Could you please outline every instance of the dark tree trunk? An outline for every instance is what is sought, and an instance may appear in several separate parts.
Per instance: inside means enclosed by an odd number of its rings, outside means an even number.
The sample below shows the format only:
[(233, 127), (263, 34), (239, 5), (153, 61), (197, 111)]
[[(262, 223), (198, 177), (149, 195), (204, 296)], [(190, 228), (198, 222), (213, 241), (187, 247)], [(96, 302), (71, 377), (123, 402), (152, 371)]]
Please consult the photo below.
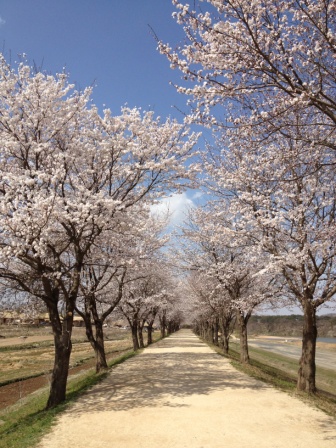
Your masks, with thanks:
[(139, 347), (142, 348), (146, 347), (145, 346), (144, 344), (143, 333), (143, 329), (144, 323), (138, 322), (138, 326), (137, 330), (138, 334)]
[(134, 352), (135, 351), (139, 350), (140, 347), (138, 337), (138, 327), (137, 322), (136, 320), (132, 322), (131, 325), (132, 339)]
[(147, 341), (147, 345), (151, 345), (153, 343), (152, 334), (153, 330), (153, 326), (154, 320), (153, 322), (149, 322), (148, 326)]
[(163, 338), (166, 337), (166, 318), (164, 314), (163, 316), (159, 318), (160, 322), (161, 337)]
[(213, 339), (213, 343), (217, 346), (219, 345), (218, 340), (218, 333), (219, 327), (218, 322), (218, 318), (216, 318), (214, 323), (213, 326), (214, 335)]
[[(102, 370), (107, 370), (108, 368), (105, 351), (104, 343), (103, 320), (99, 318), (98, 312), (97, 311), (95, 298), (94, 296), (90, 297), (89, 296), (85, 298), (85, 313), (81, 312), (76, 306), (76, 311), (83, 319), (85, 324), (86, 330), (86, 335), (95, 353), (96, 363), (96, 374)], [(91, 320), (91, 316), (93, 320), (95, 327), (95, 335), (92, 325)]]
[(204, 321), (202, 327), (203, 332), (202, 330), (203, 336), (202, 334), (203, 339), (208, 340), (209, 337), (208, 332), (208, 322), (206, 321)]
[(168, 323), (168, 335), (169, 335), (173, 333), (176, 331), (176, 326), (177, 326), (176, 322), (175, 322), (172, 320), (171, 319)]
[(247, 323), (249, 318), (251, 314), (249, 312), (245, 317), (243, 312), (238, 311), (237, 314), (237, 320), (239, 325), (240, 337), (240, 359), (241, 363), (245, 364), (249, 364), (250, 360), (249, 357), (248, 348), (247, 327)]
[(316, 327), (316, 310), (308, 300), (304, 304), (304, 321), (303, 328), (302, 349), (302, 353), (299, 364), (300, 365), (298, 373), (297, 389), (301, 391), (305, 391), (309, 393), (315, 393), (316, 391), (315, 377), (316, 371), (315, 359), (316, 351), (317, 325)]
[(229, 353), (229, 335), (230, 337), (229, 327), (230, 323), (228, 324), (227, 320), (223, 318), (221, 318), (220, 321), (220, 328), (222, 335), (222, 345), (224, 353), (227, 354)]
[(202, 331), (203, 329), (202, 333), (203, 331), (203, 339), (207, 340), (208, 338), (208, 329), (207, 322), (203, 322)]
[(206, 325), (206, 340), (211, 343), (213, 343), (213, 335), (214, 335), (212, 323), (211, 325), (207, 320)]
[(96, 357), (96, 371), (97, 373), (101, 371), (102, 370), (107, 370), (108, 368), (104, 344), (103, 321), (99, 320), (95, 322), (96, 336), (94, 347), (93, 347), (95, 351)]
[(219, 320), (220, 329), (222, 334), (222, 345), (224, 353), (227, 354), (229, 353), (229, 340), (235, 326), (235, 314), (231, 311), (227, 312), (223, 312)]
[(215, 335), (214, 325), (211, 322), (209, 325), (209, 340), (212, 344), (214, 343)]
[(153, 330), (153, 326), (149, 324), (148, 326), (147, 341), (147, 345), (151, 345), (153, 343), (152, 334)]
[(59, 301), (55, 299), (55, 304), (47, 303), (51, 323), (53, 331), (55, 351), (54, 364), (51, 380), (49, 397), (47, 403), (46, 409), (50, 409), (56, 406), (65, 400), (66, 396), (66, 388), (69, 369), (70, 357), (72, 349), (71, 337), (73, 324), (73, 314), (74, 306), (68, 305), (63, 322), (61, 322), (57, 306)]

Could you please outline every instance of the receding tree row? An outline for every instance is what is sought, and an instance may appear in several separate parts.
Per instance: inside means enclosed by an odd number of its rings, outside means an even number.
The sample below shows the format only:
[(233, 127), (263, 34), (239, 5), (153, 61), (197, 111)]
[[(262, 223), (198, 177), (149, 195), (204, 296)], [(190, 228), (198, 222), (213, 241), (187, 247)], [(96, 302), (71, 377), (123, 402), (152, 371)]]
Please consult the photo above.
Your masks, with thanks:
[[(101, 112), (90, 102), (91, 89), (76, 92), (65, 74), (34, 73), (24, 62), (15, 69), (0, 58), (0, 276), (4, 305), (22, 296), (36, 307), (43, 306), (48, 310), (55, 340), (55, 361), (47, 407), (52, 407), (64, 400), (69, 366), (74, 313), (81, 315), (85, 323), (87, 336), (96, 354), (98, 371), (106, 366), (103, 329), (105, 320), (112, 314), (127, 320), (131, 329), (134, 349), (144, 346), (143, 328), (146, 324), (150, 344), (154, 321), (160, 322), (162, 336), (177, 329), (184, 317), (193, 320), (197, 332), (216, 343), (220, 331), (224, 350), (228, 350), (229, 338), (234, 322), (240, 334), (242, 362), (248, 362), (247, 323), (254, 309), (295, 304), (301, 308), (304, 316), (302, 347), (297, 386), (299, 390), (315, 393), (316, 312), (321, 305), (334, 299), (336, 292), (336, 180), (335, 176), (336, 122), (336, 12), (334, 2), (315, 0), (266, 1), (234, 0), (226, 1), (208, 0), (199, 11), (174, 0), (177, 22), (184, 26), (186, 41), (176, 50), (158, 41), (160, 51), (168, 58), (172, 67), (181, 71), (185, 82), (176, 89), (189, 96), (190, 109), (183, 124), (170, 119), (161, 122), (153, 113), (125, 107), (117, 117), (108, 110)], [(168, 240), (163, 231), (167, 220), (150, 212), (160, 199), (187, 186), (201, 190), (204, 205), (192, 209), (170, 255), (162, 249)], [(186, 123), (204, 126), (213, 131), (212, 141), (199, 151), (194, 151), (199, 136), (188, 129)]]
[(75, 311), (85, 320), (87, 336), (97, 355), (97, 369), (106, 368), (103, 339), (103, 321), (118, 307), (131, 324), (135, 348), (141, 345), (141, 329), (145, 320), (161, 315), (163, 334), (169, 324), (172, 298), (171, 287), (166, 287), (168, 272), (160, 250), (166, 239), (160, 236), (164, 219), (155, 219), (149, 208), (167, 191), (182, 188), (183, 180), (189, 177), (185, 164), (190, 156), (197, 137), (175, 121), (169, 119), (164, 122), (154, 118), (153, 113), (142, 113), (137, 109), (123, 108), (120, 116), (114, 116), (106, 109), (101, 116), (90, 102), (90, 89), (80, 92), (74, 91), (64, 74), (53, 76), (41, 73), (32, 73), (28, 65), (20, 64), (15, 71), (1, 57), (0, 64), (0, 128), (1, 150), (0, 185), (0, 278), (5, 297), (15, 299), (21, 294), (48, 310), (54, 335), (55, 357), (48, 408), (52, 407), (64, 400), (72, 345), (71, 338)]
[(200, 277), (200, 288), (194, 293), (200, 297), (198, 328), (203, 332), (211, 331), (210, 316), (216, 316), (214, 326), (221, 325), (225, 336), (226, 313), (233, 307), (241, 337), (242, 361), (247, 361), (246, 324), (254, 307), (261, 303), (279, 307), (290, 302), (300, 307), (304, 316), (302, 348), (297, 388), (311, 393), (315, 392), (316, 313), (320, 306), (335, 298), (336, 288), (335, 254), (336, 248), (336, 181), (335, 177), (336, 123), (336, 15), (335, 2), (320, 0), (268, 0), (261, 2), (246, 0), (209, 0), (205, 2), (195, 2), (191, 6), (175, 0), (175, 18), (185, 31), (185, 42), (175, 50), (168, 44), (159, 41), (160, 51), (169, 59), (172, 68), (180, 70), (184, 81), (177, 91), (188, 96), (190, 106), (189, 121), (213, 130), (213, 138), (200, 158), (198, 183), (210, 200), (206, 206), (192, 216), (191, 227), (185, 230), (185, 245), (189, 255), (183, 257), (189, 268)]

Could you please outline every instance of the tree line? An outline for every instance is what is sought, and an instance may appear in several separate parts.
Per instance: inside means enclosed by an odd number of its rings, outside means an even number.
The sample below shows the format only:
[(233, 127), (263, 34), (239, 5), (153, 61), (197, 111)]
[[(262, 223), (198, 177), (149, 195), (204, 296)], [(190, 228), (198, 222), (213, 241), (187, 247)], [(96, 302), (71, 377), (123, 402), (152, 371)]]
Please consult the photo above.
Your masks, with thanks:
[(204, 207), (194, 211), (184, 232), (181, 258), (189, 271), (195, 298), (195, 325), (202, 334), (220, 327), (226, 348), (233, 312), (240, 330), (242, 361), (248, 362), (246, 324), (254, 308), (262, 303), (278, 307), (289, 302), (301, 307), (304, 316), (301, 355), (297, 384), (298, 390), (315, 393), (316, 311), (334, 298), (336, 291), (335, 253), (336, 249), (335, 139), (336, 135), (336, 9), (334, 0), (266, 0), (262, 2), (246, 0), (196, 1), (191, 6), (177, 0), (173, 0), (176, 10), (174, 16), (185, 32), (185, 42), (175, 49), (169, 44), (159, 41), (159, 49), (168, 59), (172, 68), (181, 71), (183, 81), (175, 88), (187, 97), (190, 106), (189, 121), (213, 130), (213, 136), (202, 156), (198, 166), (199, 186), (210, 199)]
[[(55, 341), (55, 361), (47, 407), (52, 407), (64, 400), (71, 348), (71, 335), (75, 311), (84, 318), (88, 338), (96, 352), (98, 370), (106, 365), (103, 350), (103, 323), (111, 312), (128, 319), (135, 348), (143, 346), (143, 326), (159, 318), (163, 335), (180, 325), (183, 311), (192, 320), (197, 331), (217, 339), (219, 329), (227, 352), (233, 321), (237, 323), (240, 333), (242, 362), (248, 362), (247, 323), (257, 306), (279, 307), (289, 303), (300, 306), (304, 315), (302, 347), (297, 386), (299, 390), (315, 393), (316, 313), (319, 307), (333, 299), (336, 292), (335, 252), (336, 248), (335, 128), (336, 122), (336, 10), (334, 2), (323, 0), (267, 0), (261, 3), (247, 0), (195, 1), (193, 7), (173, 0), (177, 10), (174, 17), (185, 29), (185, 42), (176, 49), (158, 40), (159, 50), (169, 59), (172, 68), (181, 71), (183, 81), (175, 88), (187, 97), (190, 108), (182, 124), (170, 119), (162, 121), (152, 113), (126, 107), (115, 117), (108, 108), (101, 113), (90, 101), (91, 88), (78, 93), (63, 72), (54, 76), (35, 72), (24, 62), (12, 69), (1, 56), (0, 65), (0, 280), (4, 293), (24, 294), (48, 308)], [(161, 249), (167, 241), (163, 233), (164, 219), (152, 217), (151, 206), (169, 193), (182, 191), (187, 185), (199, 188), (207, 199), (204, 205), (191, 210), (170, 258)], [(199, 154), (195, 149), (199, 135), (190, 131), (187, 125), (202, 125), (212, 131), (212, 139)], [(178, 264), (183, 274), (172, 273), (171, 267)]]
[[(167, 316), (162, 326), (167, 327), (170, 297), (157, 286), (166, 283), (164, 261), (159, 253), (164, 241), (160, 234), (162, 223), (151, 215), (150, 206), (168, 191), (183, 188), (184, 180), (190, 177), (184, 164), (190, 157), (198, 136), (187, 129), (185, 125), (169, 119), (162, 122), (150, 112), (142, 112), (138, 109), (122, 108), (120, 116), (115, 116), (107, 109), (101, 114), (90, 101), (91, 89), (76, 92), (64, 72), (55, 76), (35, 71), (23, 62), (13, 69), (0, 57), (0, 129), (1, 149), (0, 184), (0, 278), (5, 297), (23, 294), (44, 305), (48, 311), (54, 336), (55, 358), (47, 409), (53, 407), (64, 400), (72, 345), (71, 338), (75, 311), (83, 317), (88, 337), (97, 354), (97, 369), (106, 367), (103, 346), (102, 324), (106, 318), (118, 305), (127, 318), (132, 320), (132, 327), (160, 313)], [(132, 318), (130, 310), (133, 306), (141, 307)], [(160, 280), (153, 281), (159, 269), (157, 265), (161, 267)], [(136, 302), (141, 295), (141, 306)]]

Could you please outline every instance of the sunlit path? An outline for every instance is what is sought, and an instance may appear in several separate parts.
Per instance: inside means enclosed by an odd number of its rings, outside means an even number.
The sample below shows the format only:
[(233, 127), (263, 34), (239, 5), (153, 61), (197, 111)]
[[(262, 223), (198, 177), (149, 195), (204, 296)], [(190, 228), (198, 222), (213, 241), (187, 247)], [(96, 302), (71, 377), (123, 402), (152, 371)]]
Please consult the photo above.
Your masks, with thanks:
[(322, 412), (310, 408), (300, 401), (246, 376), (232, 368), (226, 359), (216, 354), (188, 330), (183, 330), (147, 349), (140, 355), (115, 368), (106, 380), (87, 393), (70, 409), (60, 417), (52, 432), (40, 443), (39, 448), (72, 448), (78, 446), (89, 448), (113, 447), (118, 448), (227, 448), (335, 448), (336, 422)]

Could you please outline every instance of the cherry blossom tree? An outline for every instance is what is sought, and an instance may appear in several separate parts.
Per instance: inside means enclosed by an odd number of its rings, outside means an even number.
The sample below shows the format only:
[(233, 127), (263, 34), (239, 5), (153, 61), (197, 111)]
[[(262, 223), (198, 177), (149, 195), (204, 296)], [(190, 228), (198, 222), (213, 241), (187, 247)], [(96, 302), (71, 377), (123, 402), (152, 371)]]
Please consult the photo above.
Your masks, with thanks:
[(170, 272), (163, 257), (160, 254), (146, 259), (140, 264), (136, 264), (133, 269), (129, 269), (128, 274), (130, 279), (124, 291), (123, 298), (118, 306), (119, 312), (127, 319), (131, 329), (134, 351), (144, 347), (143, 334), (144, 325), (147, 323), (148, 339), (148, 344), (152, 343), (151, 333), (156, 316), (159, 318), (161, 330), (161, 336), (164, 337), (171, 332), (176, 331), (180, 318), (176, 305), (178, 303), (176, 289)]
[(211, 338), (214, 343), (218, 343), (217, 334), (220, 321), (224, 337), (223, 345), (228, 350), (228, 332), (232, 318), (232, 312), (236, 312), (236, 320), (239, 328), (241, 348), (241, 362), (249, 363), (247, 333), (247, 323), (254, 309), (269, 300), (275, 293), (273, 277), (265, 273), (265, 261), (262, 252), (256, 250), (250, 239), (238, 234), (235, 228), (235, 220), (231, 219), (229, 210), (214, 204), (209, 203), (207, 207), (191, 210), (189, 216), (189, 225), (182, 230), (183, 237), (188, 242), (183, 246), (185, 268), (198, 272), (205, 286), (197, 288), (197, 292), (206, 311), (203, 320), (212, 334)]
[(175, 18), (185, 29), (186, 43), (174, 51), (170, 45), (159, 42), (159, 50), (169, 58), (172, 68), (181, 70), (184, 78), (192, 82), (192, 86), (177, 86), (180, 92), (190, 96), (194, 111), (192, 120), (201, 121), (211, 127), (244, 126), (253, 126), (255, 137), (261, 140), (267, 138), (275, 139), (277, 134), (287, 137), (291, 135), (296, 125), (287, 117), (294, 109), (306, 117), (306, 123), (296, 136), (309, 143), (318, 142), (321, 146), (335, 152), (336, 105), (335, 94), (336, 11), (334, 2), (321, 0), (292, 0), (284, 2), (279, 0), (267, 0), (263, 2), (244, 0), (234, 0), (194, 2), (195, 10), (198, 3), (203, 11), (198, 13), (187, 4), (174, 0), (177, 10)]
[(189, 121), (201, 122), (218, 130), (218, 152), (209, 154), (207, 186), (226, 202), (230, 199), (230, 211), (235, 218), (240, 235), (249, 236), (256, 246), (270, 255), (267, 271), (281, 276), (285, 293), (299, 303), (304, 313), (302, 352), (298, 377), (298, 390), (315, 391), (316, 309), (335, 295), (335, 137), (335, 92), (336, 8), (334, 2), (319, 0), (291, 0), (287, 2), (269, 0), (265, 2), (229, 0), (222, 1), (210, 0), (202, 3), (208, 11), (199, 13), (176, 1), (178, 22), (184, 25), (188, 43), (175, 51), (168, 45), (159, 42), (160, 51), (168, 56), (173, 68), (180, 69), (184, 77), (193, 86), (178, 86), (179, 91), (190, 96), (193, 109)]
[[(148, 207), (138, 204), (125, 211), (124, 221), (115, 223), (114, 228), (109, 232), (105, 232), (103, 237), (99, 237), (90, 251), (90, 257), (83, 267), (81, 279), (80, 291), (75, 310), (83, 319), (85, 323), (87, 336), (96, 354), (96, 372), (108, 368), (104, 346), (104, 331), (103, 326), (104, 322), (111, 314), (122, 299), (124, 286), (137, 280), (137, 276), (144, 277), (138, 270), (138, 265), (142, 265), (144, 260), (151, 259), (162, 247), (168, 238), (160, 236), (164, 222), (153, 218), (149, 213)], [(141, 331), (145, 322), (141, 321)]]
[[(89, 105), (90, 89), (77, 93), (64, 74), (53, 76), (41, 73), (32, 73), (30, 67), (21, 62), (17, 70), (10, 68), (2, 57), (0, 63), (0, 135), (2, 146), (0, 176), (0, 276), (15, 287), (37, 297), (46, 304), (52, 325), (55, 343), (55, 360), (47, 408), (53, 407), (64, 400), (71, 350), (71, 336), (74, 312), (81, 282), (82, 269), (97, 238), (113, 227), (114, 220), (120, 220), (126, 210), (141, 201), (151, 201), (168, 190), (181, 187), (182, 180), (188, 177), (184, 164), (189, 157), (198, 136), (189, 134), (185, 126), (171, 120), (161, 123), (151, 112), (143, 113), (136, 109), (123, 108), (120, 116), (113, 116), (107, 109), (101, 117), (96, 108)], [(64, 315), (60, 315), (60, 303), (63, 303)]]
[(113, 266), (112, 263), (100, 264), (95, 264), (92, 266), (85, 265), (82, 271), (80, 291), (76, 307), (75, 306), (76, 313), (82, 317), (85, 324), (87, 337), (95, 353), (96, 359), (96, 373), (108, 368), (105, 351), (103, 326), (104, 322), (118, 304), (122, 297), (126, 267), (122, 265)]
[[(193, 322), (194, 331), (207, 341), (216, 345), (219, 345), (219, 329), (223, 330), (220, 324), (220, 317), (222, 314), (226, 314), (227, 309), (224, 304), (220, 295), (215, 298), (215, 293), (216, 287), (211, 282), (207, 276), (203, 275), (199, 272), (193, 272), (188, 277), (187, 283), (189, 287), (188, 295), (191, 300), (190, 307), (190, 311), (193, 316)], [(224, 348), (224, 333), (222, 333), (222, 344)], [(227, 348), (226, 354), (228, 351), (228, 338), (226, 338)], [(223, 320), (221, 320), (221, 324), (223, 324)]]
[(324, 303), (332, 299), (336, 293), (335, 272), (335, 184), (335, 174), (333, 168), (319, 169), (325, 159), (323, 150), (319, 154), (317, 148), (302, 142), (285, 139), (263, 147), (259, 144), (254, 144), (251, 137), (247, 146), (246, 134), (239, 131), (229, 148), (221, 151), (219, 157), (210, 157), (207, 168), (212, 180), (216, 185), (217, 194), (221, 194), (223, 199), (230, 196), (230, 212), (235, 216), (237, 233), (247, 236), (262, 250), (270, 254), (265, 268), (268, 272), (282, 276), (283, 293), (300, 305), (304, 315), (302, 350), (298, 380), (298, 389), (315, 392), (315, 359), (317, 328), (316, 323), (316, 310)]

